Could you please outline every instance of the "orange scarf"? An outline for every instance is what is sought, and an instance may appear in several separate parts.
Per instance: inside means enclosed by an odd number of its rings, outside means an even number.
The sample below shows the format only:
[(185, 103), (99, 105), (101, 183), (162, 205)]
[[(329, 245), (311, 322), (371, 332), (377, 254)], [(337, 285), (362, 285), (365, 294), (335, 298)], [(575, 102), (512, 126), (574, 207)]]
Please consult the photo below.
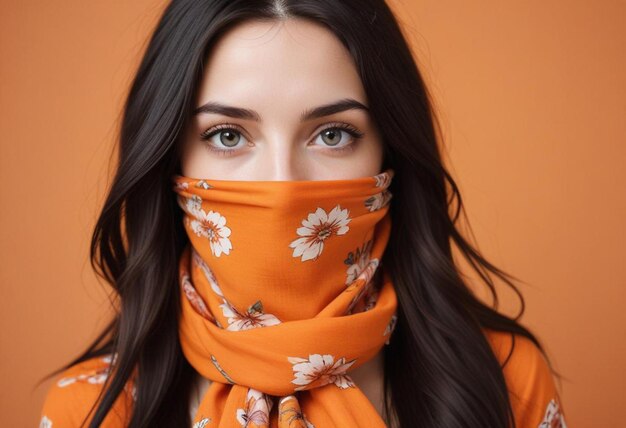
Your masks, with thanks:
[(391, 224), (389, 202), (392, 196), (388, 188), (395, 172), (389, 169), (377, 175), (353, 179), (302, 181), (236, 181), (201, 179), (175, 175), (173, 179), (179, 205), (184, 211), (184, 227), (191, 243), (183, 252), (179, 266), (182, 303), (180, 325), (180, 341), (185, 356), (198, 373), (213, 381), (202, 398), (194, 419), (194, 427), (311, 427), (352, 426), (385, 427), (384, 422), (368, 399), (350, 378), (349, 372), (375, 356), (389, 340), (395, 326), (397, 301), (390, 275), (381, 268), (381, 257), (389, 239)]

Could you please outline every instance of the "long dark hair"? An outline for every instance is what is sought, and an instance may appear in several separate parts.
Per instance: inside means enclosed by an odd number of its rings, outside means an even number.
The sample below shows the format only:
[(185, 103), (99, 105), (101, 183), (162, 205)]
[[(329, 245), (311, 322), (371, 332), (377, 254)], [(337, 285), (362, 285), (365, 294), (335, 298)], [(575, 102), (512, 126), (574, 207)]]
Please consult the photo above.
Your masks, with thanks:
[[(129, 91), (121, 121), (118, 167), (94, 230), (91, 245), (91, 267), (114, 288), (120, 307), (112, 321), (83, 354), (54, 373), (93, 357), (116, 352), (114, 372), (108, 377), (90, 426), (99, 426), (137, 366), (136, 396), (130, 426), (189, 426), (189, 392), (194, 372), (182, 353), (178, 340), (179, 290), (177, 281), (178, 259), (187, 240), (169, 180), (172, 173), (179, 172), (180, 136), (193, 109), (206, 58), (219, 35), (231, 26), (246, 20), (272, 20), (299, 17), (316, 21), (334, 33), (352, 55), (368, 99), (371, 116), (381, 130), (384, 146), (384, 167), (392, 166), (396, 173), (392, 185), (392, 234), (382, 262), (394, 279), (399, 302), (396, 329), (385, 351), (385, 410), (387, 417), (394, 413), (402, 427), (496, 427), (515, 426), (503, 371), (482, 330), (491, 329), (526, 336), (544, 352), (536, 337), (517, 321), (524, 311), (523, 298), (511, 280), (515, 278), (489, 263), (460, 233), (456, 223), (464, 209), (458, 187), (442, 163), (439, 143), (441, 134), (430, 95), (396, 19), (383, 0), (174, 0), (167, 6), (149, 42)], [(484, 282), (494, 299), (493, 309), (480, 301), (470, 290), (452, 257), (452, 242)], [(491, 273), (514, 289), (522, 304), (518, 315), (513, 319), (497, 312), (497, 294)]]

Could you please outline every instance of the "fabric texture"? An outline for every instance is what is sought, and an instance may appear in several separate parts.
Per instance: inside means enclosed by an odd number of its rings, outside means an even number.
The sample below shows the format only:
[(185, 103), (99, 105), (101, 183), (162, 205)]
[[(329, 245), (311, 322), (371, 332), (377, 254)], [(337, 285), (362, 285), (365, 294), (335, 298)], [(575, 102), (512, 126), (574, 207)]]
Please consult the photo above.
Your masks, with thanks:
[(389, 340), (396, 318), (396, 296), (391, 279), (382, 268), (381, 259), (389, 238), (391, 225), (389, 205), (392, 195), (388, 189), (394, 172), (389, 169), (377, 175), (353, 179), (300, 181), (238, 181), (194, 179), (176, 175), (174, 187), (180, 207), (184, 210), (184, 225), (190, 243), (180, 259), (180, 282), (183, 293), (180, 335), (183, 352), (194, 368), (212, 382), (200, 403), (194, 421), (199, 426), (240, 427), (309, 427), (356, 426), (384, 427), (385, 423), (369, 400), (352, 380), (347, 372), (374, 357)]
[[(522, 336), (490, 330), (484, 330), (498, 360), (503, 367), (503, 372), (508, 388), (517, 428), (567, 428), (564, 410), (549, 367), (538, 348), (529, 340)], [(57, 376), (47, 392), (40, 414), (40, 428), (69, 428), (87, 426), (92, 417), (89, 413), (95, 403), (109, 372), (111, 355), (100, 357), (94, 357), (72, 366)], [(135, 397), (134, 383), (130, 381), (101, 425), (102, 428), (114, 428), (127, 427), (130, 419)], [(216, 427), (211, 423), (195, 423), (195, 428), (203, 426), (207, 428)], [(82, 419), (87, 419), (87, 425), (81, 425)]]
[[(180, 340), (184, 355), (197, 372), (212, 382), (200, 401), (193, 419), (193, 428), (268, 427), (385, 427), (382, 417), (350, 377), (350, 371), (374, 357), (391, 338), (396, 322), (397, 301), (392, 280), (380, 261), (391, 232), (389, 205), (392, 196), (388, 189), (394, 173), (390, 169), (375, 176), (343, 180), (275, 182), (211, 180), (178, 176), (173, 177), (173, 189), (183, 214), (183, 226), (190, 240), (179, 261), (179, 281), (181, 300)], [(485, 329), (485, 334), (504, 371), (517, 426), (543, 428), (566, 427), (561, 405), (550, 369), (538, 348), (525, 337)], [(41, 412), (40, 428), (78, 427), (96, 403), (115, 354), (85, 360), (60, 374), (48, 392)], [(132, 377), (101, 426), (105, 428), (127, 427), (137, 394)]]

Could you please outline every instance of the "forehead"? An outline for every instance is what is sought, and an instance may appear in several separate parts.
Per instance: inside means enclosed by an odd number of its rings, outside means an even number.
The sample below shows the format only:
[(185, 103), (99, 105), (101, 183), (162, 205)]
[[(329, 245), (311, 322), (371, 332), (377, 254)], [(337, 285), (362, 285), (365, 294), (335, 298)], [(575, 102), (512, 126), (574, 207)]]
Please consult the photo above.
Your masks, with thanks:
[(210, 51), (206, 60), (200, 91), (200, 102), (210, 100), (218, 101), (239, 100), (250, 108), (264, 102), (275, 103), (280, 101), (286, 104), (325, 102), (349, 96), (365, 103), (365, 96), (361, 81), (351, 56), (335, 34), (323, 26), (311, 21), (297, 18), (280, 21), (246, 21), (231, 28), (219, 38)]

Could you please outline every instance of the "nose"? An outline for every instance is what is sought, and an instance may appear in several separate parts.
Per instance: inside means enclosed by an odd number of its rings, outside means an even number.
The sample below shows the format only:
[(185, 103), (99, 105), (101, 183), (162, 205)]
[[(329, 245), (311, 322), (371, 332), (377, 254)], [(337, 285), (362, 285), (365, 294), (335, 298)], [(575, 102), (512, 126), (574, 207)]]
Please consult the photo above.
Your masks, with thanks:
[(307, 153), (302, 154), (297, 150), (298, 145), (294, 142), (286, 138), (276, 138), (266, 145), (267, 149), (262, 160), (260, 175), (265, 176), (264, 180), (279, 181), (290, 181), (307, 179), (306, 161), (302, 158)]

